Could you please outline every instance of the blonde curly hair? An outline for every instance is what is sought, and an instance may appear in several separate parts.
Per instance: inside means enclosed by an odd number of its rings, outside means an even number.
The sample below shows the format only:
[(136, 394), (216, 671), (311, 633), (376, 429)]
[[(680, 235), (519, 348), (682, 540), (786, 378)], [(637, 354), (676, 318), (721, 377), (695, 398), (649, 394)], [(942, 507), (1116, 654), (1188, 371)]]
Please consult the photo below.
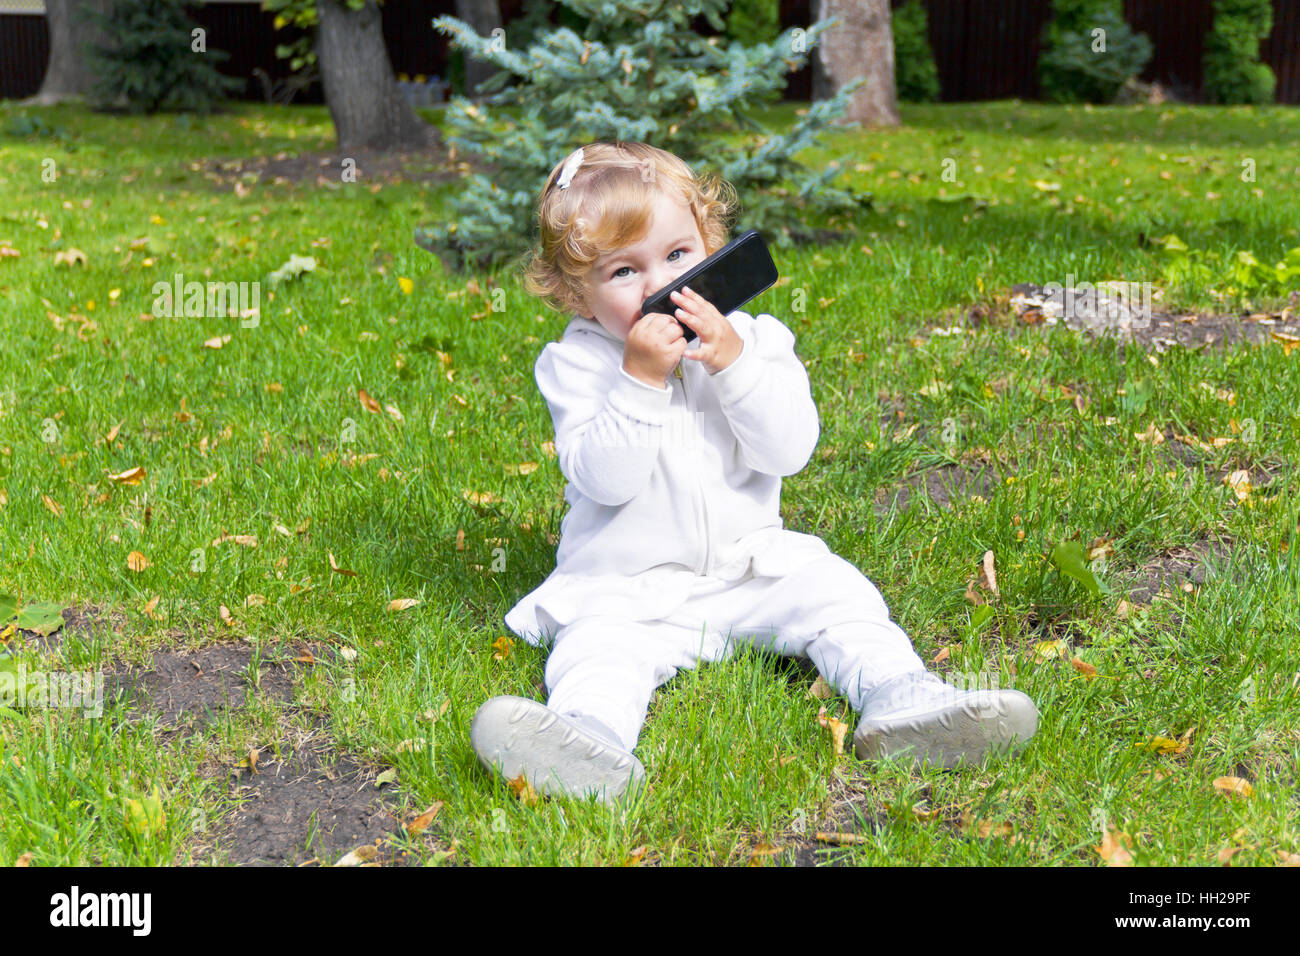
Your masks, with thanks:
[(539, 242), (524, 270), (524, 289), (566, 314), (582, 314), (588, 286), (586, 279), (592, 264), (601, 257), (640, 240), (647, 232), (655, 191), (667, 191), (685, 202), (694, 216), (709, 256), (726, 244), (739, 203), (733, 186), (711, 173), (699, 178), (682, 159), (664, 150), (638, 142), (597, 142), (582, 147), (583, 158), (566, 189), (556, 185), (567, 157), (551, 171), (537, 205)]

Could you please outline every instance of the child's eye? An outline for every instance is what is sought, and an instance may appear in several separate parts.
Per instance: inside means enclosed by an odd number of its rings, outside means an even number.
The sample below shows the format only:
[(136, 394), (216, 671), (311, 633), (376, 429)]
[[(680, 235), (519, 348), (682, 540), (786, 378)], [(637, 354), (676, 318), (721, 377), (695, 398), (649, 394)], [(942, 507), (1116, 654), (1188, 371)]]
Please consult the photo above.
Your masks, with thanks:
[[(678, 261), (672, 258), (676, 253), (680, 252), (685, 253), (690, 251), (686, 247), (681, 247), (674, 250), (669, 256), (670, 261)], [(631, 267), (624, 266), (615, 271), (611, 276), (612, 279), (620, 278), (620, 274)]]

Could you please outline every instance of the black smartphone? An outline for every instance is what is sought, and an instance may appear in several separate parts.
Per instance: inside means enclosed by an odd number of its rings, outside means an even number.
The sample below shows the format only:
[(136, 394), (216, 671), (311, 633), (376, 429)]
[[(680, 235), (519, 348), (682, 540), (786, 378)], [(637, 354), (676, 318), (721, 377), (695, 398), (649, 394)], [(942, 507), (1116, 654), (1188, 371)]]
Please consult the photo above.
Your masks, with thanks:
[[(708, 301), (724, 316), (737, 309), (774, 285), (779, 277), (777, 270), (765, 243), (757, 231), (749, 230), (645, 300), (642, 307), (642, 315), (660, 313), (675, 317), (677, 307), (670, 294), (687, 286)], [(695, 331), (678, 319), (688, 341), (697, 338)]]

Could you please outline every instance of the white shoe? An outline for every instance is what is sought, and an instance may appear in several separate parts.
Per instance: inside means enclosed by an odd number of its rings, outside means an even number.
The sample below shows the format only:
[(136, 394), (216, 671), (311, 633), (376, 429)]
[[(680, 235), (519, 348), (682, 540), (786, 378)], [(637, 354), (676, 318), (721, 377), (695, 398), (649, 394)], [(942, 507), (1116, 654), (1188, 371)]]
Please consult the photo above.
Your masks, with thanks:
[(977, 763), (989, 755), (1006, 755), (1020, 749), (1036, 732), (1039, 714), (1032, 700), (1020, 691), (1005, 689), (962, 691), (928, 672), (918, 671), (888, 681), (865, 700), (862, 718), (854, 734), (855, 755), (864, 760), (877, 760), (898, 755), (910, 756), (918, 767), (926, 763), (949, 769), (961, 763)]
[(645, 769), (638, 759), (595, 728), (602, 726), (555, 713), (537, 701), (513, 696), (497, 696), (481, 705), (471, 723), (471, 744), (483, 765), (511, 780), (522, 774), (539, 793), (577, 796), (594, 795), (609, 804), (633, 784), (645, 781)]

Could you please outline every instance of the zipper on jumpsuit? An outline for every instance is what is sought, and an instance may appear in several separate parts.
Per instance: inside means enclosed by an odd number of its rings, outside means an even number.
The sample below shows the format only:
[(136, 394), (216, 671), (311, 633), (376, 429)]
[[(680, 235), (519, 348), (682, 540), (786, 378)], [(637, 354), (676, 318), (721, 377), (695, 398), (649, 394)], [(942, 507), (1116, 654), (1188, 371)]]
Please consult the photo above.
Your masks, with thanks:
[[(708, 575), (712, 573), (710, 549), (710, 537), (704, 484), (701, 478), (699, 482), (700, 492), (700, 506), (704, 528), (704, 555), (702, 564), (696, 573)], [(689, 417), (693, 418), (691, 407), (685, 384), (680, 362), (674, 370), (674, 376), (681, 382), (683, 395)], [(695, 466), (697, 478), (699, 477), (699, 468)]]

